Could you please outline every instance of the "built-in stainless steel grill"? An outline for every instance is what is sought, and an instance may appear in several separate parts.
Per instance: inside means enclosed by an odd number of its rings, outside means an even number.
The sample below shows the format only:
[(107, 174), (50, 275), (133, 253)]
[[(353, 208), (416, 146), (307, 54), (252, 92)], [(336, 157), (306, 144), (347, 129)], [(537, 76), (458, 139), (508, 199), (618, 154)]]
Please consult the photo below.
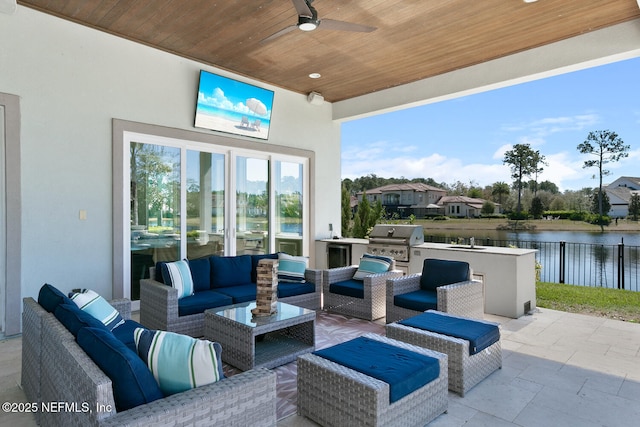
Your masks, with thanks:
[(408, 263), (411, 251), (411, 247), (424, 243), (424, 233), (422, 225), (407, 225), (385, 224), (379, 224), (374, 226), (370, 234), (367, 250), (370, 254), (389, 256), (393, 257), (397, 263)]

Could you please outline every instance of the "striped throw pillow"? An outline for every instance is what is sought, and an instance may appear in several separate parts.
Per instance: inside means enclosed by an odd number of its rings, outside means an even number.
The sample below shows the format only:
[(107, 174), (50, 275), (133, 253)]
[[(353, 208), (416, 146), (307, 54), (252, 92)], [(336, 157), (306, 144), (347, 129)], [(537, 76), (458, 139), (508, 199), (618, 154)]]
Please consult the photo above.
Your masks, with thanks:
[(363, 280), (367, 276), (374, 274), (387, 272), (392, 264), (392, 259), (387, 257), (373, 255), (365, 253), (361, 258), (358, 269), (354, 275), (353, 279), (358, 280)]
[(178, 299), (193, 295), (194, 291), (194, 286), (191, 271), (187, 260), (180, 260), (182, 261), (169, 262), (162, 265), (162, 272), (164, 283), (178, 290)]
[(308, 258), (300, 256), (293, 256), (283, 253), (278, 253), (278, 280), (282, 282), (301, 283), (305, 283), (305, 271), (308, 266)]
[(147, 365), (165, 396), (182, 392), (197, 387), (218, 381), (224, 377), (221, 358), (222, 347), (219, 343), (198, 339), (192, 337), (171, 332), (149, 330), (142, 328), (135, 328), (134, 335), (138, 355)]
[(83, 311), (91, 315), (100, 321), (110, 330), (112, 330), (121, 325), (124, 324), (124, 320), (118, 311), (112, 306), (102, 297), (93, 290), (85, 289), (75, 289), (69, 294), (69, 298)]

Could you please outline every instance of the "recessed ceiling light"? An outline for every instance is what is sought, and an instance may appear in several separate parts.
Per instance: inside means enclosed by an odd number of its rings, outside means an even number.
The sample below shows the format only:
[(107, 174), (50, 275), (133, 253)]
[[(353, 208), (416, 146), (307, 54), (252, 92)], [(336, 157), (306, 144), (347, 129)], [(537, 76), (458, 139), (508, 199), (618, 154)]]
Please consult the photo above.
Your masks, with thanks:
[(537, 0), (522, 0), (526, 3), (533, 3), (539, 1)]
[(309, 77), (313, 79), (317, 79), (321, 77), (321, 74), (319, 73), (313, 73), (309, 74)]

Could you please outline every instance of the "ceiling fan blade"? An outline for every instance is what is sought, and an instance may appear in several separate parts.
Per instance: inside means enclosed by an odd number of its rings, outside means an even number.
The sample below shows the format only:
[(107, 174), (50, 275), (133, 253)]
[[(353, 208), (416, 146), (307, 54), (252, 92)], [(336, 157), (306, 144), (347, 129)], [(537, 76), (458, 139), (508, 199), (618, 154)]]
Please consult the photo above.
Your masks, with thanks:
[(286, 27), (260, 41), (261, 44), (267, 43), (288, 33), (292, 31), (297, 29), (299, 27), (296, 25), (293, 25)]
[(323, 29), (344, 31), (359, 32), (374, 32), (377, 28), (375, 27), (352, 23), (341, 21), (334, 20), (330, 19), (321, 19), (318, 28)]
[(312, 17), (313, 16), (312, 12), (309, 7), (309, 3), (306, 2), (308, 1), (302, 0), (292, 0), (292, 2), (297, 12), (298, 16)]

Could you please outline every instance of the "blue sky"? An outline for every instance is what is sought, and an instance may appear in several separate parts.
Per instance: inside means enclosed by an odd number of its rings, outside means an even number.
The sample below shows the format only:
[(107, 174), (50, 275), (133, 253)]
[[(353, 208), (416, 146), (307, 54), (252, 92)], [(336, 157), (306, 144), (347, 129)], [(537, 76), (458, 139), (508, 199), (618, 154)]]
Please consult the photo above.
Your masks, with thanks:
[(342, 128), (342, 178), (357, 178), (371, 173), (381, 177), (432, 178), (437, 182), (454, 183), (458, 181), (483, 187), (499, 181), (512, 182), (508, 165), (503, 165), (504, 153), (517, 143), (526, 143), (546, 157), (548, 164), (538, 179), (552, 181), (563, 191), (598, 186), (597, 168), (583, 169), (584, 160), (595, 158), (580, 154), (577, 149), (591, 131), (608, 129), (617, 133), (630, 148), (629, 157), (606, 166), (612, 173), (603, 179), (606, 184), (621, 176), (640, 176), (640, 61), (640, 57), (619, 62), (483, 93), (343, 123)]

